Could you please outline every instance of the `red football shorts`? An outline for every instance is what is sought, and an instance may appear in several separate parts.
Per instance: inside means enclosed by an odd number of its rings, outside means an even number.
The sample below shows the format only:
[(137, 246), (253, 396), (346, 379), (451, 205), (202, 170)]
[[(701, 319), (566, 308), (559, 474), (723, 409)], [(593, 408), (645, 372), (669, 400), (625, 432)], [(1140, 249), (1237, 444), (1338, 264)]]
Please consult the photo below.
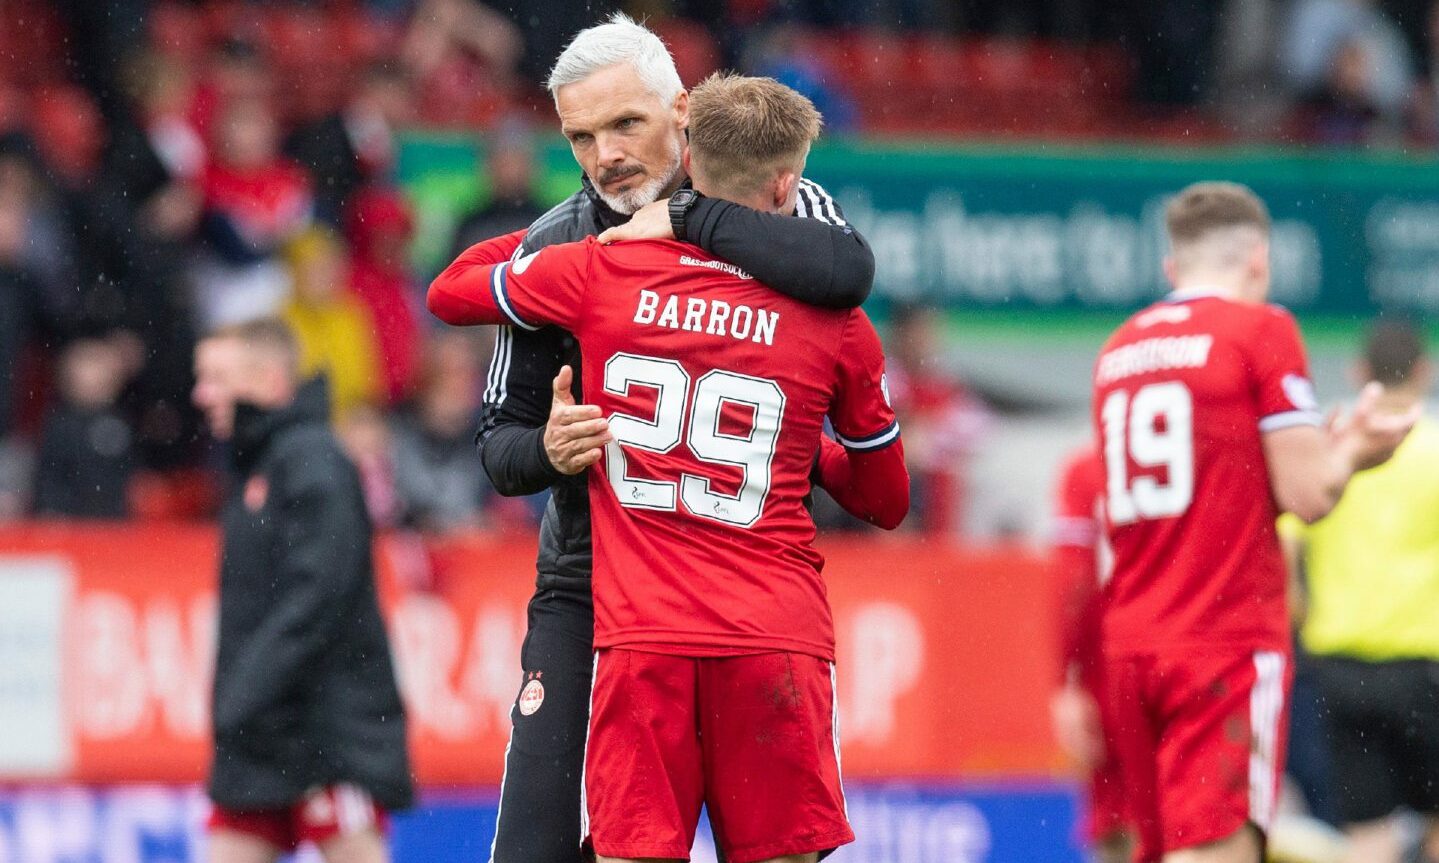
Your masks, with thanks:
[(689, 859), (702, 804), (707, 805), (716, 840), (731, 863), (749, 863), (786, 855), (827, 851), (853, 841), (841, 789), (833, 665), (813, 656), (781, 652), (718, 658), (693, 658), (608, 648), (597, 653), (584, 778), (585, 835), (597, 854), (614, 857)]
[(1110, 756), (1090, 773), (1088, 787), (1088, 810), (1085, 822), (1085, 838), (1092, 843), (1104, 841), (1126, 830), (1130, 822), (1124, 791), (1124, 781), (1115, 758)]
[(261, 839), (286, 852), (294, 851), (303, 841), (319, 844), (337, 837), (374, 829), (383, 834), (388, 830), (388, 814), (363, 790), (348, 783), (310, 790), (301, 801), (289, 807), (274, 809), (238, 811), (215, 805), (208, 821), (209, 831), (230, 830)]
[(1266, 833), (1274, 816), (1285, 750), (1292, 668), (1287, 652), (1215, 650), (1176, 656), (1145, 655), (1108, 657), (1104, 666), (1104, 695), (1101, 701), (1108, 747), (1120, 770), (1139, 844), (1138, 863), (1158, 862), (1165, 853), (1224, 839), (1250, 822)]

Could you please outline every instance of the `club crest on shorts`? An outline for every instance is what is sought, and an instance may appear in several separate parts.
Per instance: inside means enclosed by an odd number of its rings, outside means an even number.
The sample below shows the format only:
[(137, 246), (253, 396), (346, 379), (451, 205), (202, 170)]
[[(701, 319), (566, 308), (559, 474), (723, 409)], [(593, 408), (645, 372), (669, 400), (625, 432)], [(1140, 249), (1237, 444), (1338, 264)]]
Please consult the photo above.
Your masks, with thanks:
[(526, 716), (532, 715), (538, 711), (542, 705), (545, 697), (545, 692), (542, 682), (538, 679), (532, 679), (523, 687), (518, 700), (518, 704), (521, 715)]

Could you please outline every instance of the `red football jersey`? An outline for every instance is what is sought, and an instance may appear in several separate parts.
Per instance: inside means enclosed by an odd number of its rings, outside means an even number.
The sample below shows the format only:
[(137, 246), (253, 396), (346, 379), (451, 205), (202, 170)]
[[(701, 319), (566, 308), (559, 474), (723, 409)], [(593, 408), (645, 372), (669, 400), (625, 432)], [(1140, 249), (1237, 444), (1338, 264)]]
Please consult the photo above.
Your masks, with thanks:
[(1104, 467), (1096, 446), (1086, 444), (1069, 455), (1062, 466), (1057, 486), (1049, 538), (1051, 563), (1058, 603), (1062, 675), (1075, 666), (1086, 676), (1097, 666), (1098, 654), (1101, 587), (1111, 573), (1112, 559), (1104, 534), (1102, 513), (1104, 477)]
[(1262, 433), (1295, 425), (1320, 423), (1301, 338), (1294, 319), (1279, 307), (1245, 304), (1214, 295), (1176, 295), (1133, 316), (1114, 333), (1103, 348), (1094, 371), (1094, 421), (1104, 458), (1107, 530), (1115, 560), (1104, 602), (1102, 637), (1106, 654), (1212, 647), (1287, 649), (1289, 642), (1285, 568), (1275, 530), (1277, 513), (1261, 442)]
[[(827, 415), (841, 443), (853, 451), (875, 451), (899, 442), (898, 424), (884, 392), (884, 360), (879, 338), (864, 312), (816, 309), (774, 292), (731, 264), (711, 258), (693, 246), (671, 241), (630, 242), (606, 246), (592, 240), (552, 246), (509, 263), (466, 270), (464, 255), (454, 266), (469, 282), (437, 280), (431, 303), (469, 306), (445, 319), (482, 320), (491, 305), (512, 325), (531, 329), (555, 323), (580, 340), (586, 400), (601, 407), (616, 440), (589, 476), (594, 545), (595, 647), (630, 647), (699, 657), (782, 650), (833, 658), (833, 624), (820, 571), (824, 560), (813, 547), (814, 524), (803, 504)], [(473, 278), (488, 276), (488, 296), (475, 296)]]

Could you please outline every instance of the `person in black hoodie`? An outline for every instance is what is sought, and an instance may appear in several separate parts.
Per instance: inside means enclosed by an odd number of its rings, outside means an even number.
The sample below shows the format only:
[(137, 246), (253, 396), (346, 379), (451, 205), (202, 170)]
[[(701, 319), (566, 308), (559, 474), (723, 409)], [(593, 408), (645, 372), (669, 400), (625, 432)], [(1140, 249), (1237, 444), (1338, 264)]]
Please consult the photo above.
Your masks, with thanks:
[(329, 863), (382, 863), (389, 857), (384, 842), (385, 812), (409, 806), (413, 796), (402, 707), (376, 593), (369, 521), (357, 473), (328, 426), (328, 396), (323, 378), (300, 382), (295, 337), (281, 320), (263, 319), (218, 331), (197, 346), (193, 397), (217, 439), (230, 442), (236, 477), (221, 514), (223, 541), (220, 569), (219, 633), (212, 706), (214, 749), (208, 791), (215, 804), (208, 855), (211, 863), (270, 863), (305, 840), (314, 842)]

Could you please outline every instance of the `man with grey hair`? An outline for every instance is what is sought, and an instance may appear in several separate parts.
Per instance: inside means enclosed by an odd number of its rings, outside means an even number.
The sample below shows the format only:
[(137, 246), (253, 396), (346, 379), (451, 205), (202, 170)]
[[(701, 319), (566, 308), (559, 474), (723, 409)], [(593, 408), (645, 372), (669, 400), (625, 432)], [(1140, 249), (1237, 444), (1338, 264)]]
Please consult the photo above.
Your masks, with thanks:
[[(541, 530), (536, 593), (530, 604), (521, 685), (514, 709), (492, 859), (496, 863), (574, 863), (580, 856), (581, 784), (593, 658), (590, 513), (584, 473), (611, 437), (598, 408), (581, 402), (578, 345), (570, 333), (550, 325), (535, 330), (501, 327), (486, 392), (478, 443), (485, 469), (499, 493), (517, 496), (552, 490)], [(552, 244), (577, 241), (638, 220), (629, 236), (661, 236), (686, 240), (752, 274), (756, 280), (806, 303), (831, 308), (856, 308), (868, 295), (874, 271), (873, 253), (820, 186), (800, 179), (795, 219), (690, 192), (682, 163), (690, 104), (668, 52), (656, 35), (623, 14), (579, 33), (557, 60), (549, 83), (563, 131), (584, 174), (581, 189), (530, 226), (516, 255), (527, 255)]]

